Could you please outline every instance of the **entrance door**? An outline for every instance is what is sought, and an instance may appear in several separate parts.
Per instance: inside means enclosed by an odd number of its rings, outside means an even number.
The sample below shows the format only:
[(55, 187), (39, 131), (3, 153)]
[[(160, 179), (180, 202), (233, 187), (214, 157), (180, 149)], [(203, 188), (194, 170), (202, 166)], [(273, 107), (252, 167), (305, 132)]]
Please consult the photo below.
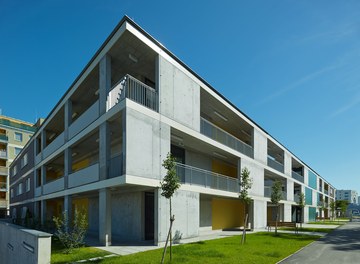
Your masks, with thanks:
[(152, 192), (145, 192), (145, 240), (154, 240), (154, 193)]

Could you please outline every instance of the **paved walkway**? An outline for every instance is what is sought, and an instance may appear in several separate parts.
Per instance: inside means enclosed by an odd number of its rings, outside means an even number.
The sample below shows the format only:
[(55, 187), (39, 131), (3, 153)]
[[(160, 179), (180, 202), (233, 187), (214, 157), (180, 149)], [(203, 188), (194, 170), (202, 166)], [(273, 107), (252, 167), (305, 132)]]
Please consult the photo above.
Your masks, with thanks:
[(349, 264), (360, 263), (360, 222), (350, 222), (338, 228), (326, 236), (314, 242), (288, 258), (278, 263), (285, 264), (289, 263), (294, 264), (309, 264), (313, 263), (320, 264), (329, 264), (334, 263), (339, 264)]
[[(145, 243), (147, 242), (142, 243), (130, 244), (128, 243), (124, 244), (118, 243), (114, 240), (112, 246), (107, 247), (103, 246), (100, 246), (96, 237), (93, 238), (87, 238), (86, 244), (112, 253), (118, 255), (126, 255), (161, 248), (163, 248), (163, 244), (156, 246), (150, 243)], [(201, 231), (199, 237), (183, 239), (182, 238), (180, 244), (183, 244), (222, 238), (230, 236), (239, 235), (243, 233), (240, 231), (224, 231), (218, 230), (214, 231), (211, 230), (207, 231)], [(319, 225), (315, 225), (303, 224), (303, 227), (308, 227), (327, 228), (336, 227), (338, 226)], [(247, 233), (249, 234), (266, 231), (266, 229), (257, 229)], [(313, 235), (324, 235), (324, 233), (312, 232), (301, 232)], [(278, 232), (286, 232), (293, 233), (293, 231), (282, 231), (282, 230)]]

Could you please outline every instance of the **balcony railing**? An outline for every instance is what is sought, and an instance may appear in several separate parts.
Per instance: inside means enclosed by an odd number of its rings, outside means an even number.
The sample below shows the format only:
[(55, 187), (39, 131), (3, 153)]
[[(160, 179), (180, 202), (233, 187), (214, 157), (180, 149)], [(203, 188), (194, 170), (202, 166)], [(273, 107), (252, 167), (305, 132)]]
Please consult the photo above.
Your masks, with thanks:
[(324, 190), (324, 192), (327, 196), (328, 194), (328, 190)]
[(0, 158), (5, 158), (6, 160), (7, 156), (7, 151), (5, 150), (0, 150)]
[(294, 171), (292, 171), (292, 178), (293, 178), (301, 182), (304, 182), (304, 177), (296, 172)]
[(141, 82), (135, 78), (129, 75), (125, 75), (118, 83), (114, 85), (108, 95), (107, 110), (109, 110), (118, 103), (124, 99), (127, 98), (140, 104), (155, 111), (158, 111), (157, 98), (157, 94), (155, 90), (151, 87)]
[(213, 124), (207, 120), (201, 117), (201, 133), (225, 145), (246, 155), (252, 158), (253, 156), (253, 148), (227, 132)]
[(0, 175), (8, 175), (8, 169), (9, 168), (5, 167), (0, 166)]
[(297, 193), (295, 193), (294, 196), (294, 202), (299, 203), (300, 199), (300, 195)]
[(181, 182), (186, 184), (202, 186), (203, 187), (231, 192), (239, 192), (239, 183), (238, 179), (230, 177), (209, 171), (183, 164), (177, 163), (176, 166), (176, 172), (179, 177)]
[(280, 172), (284, 173), (284, 165), (277, 161), (269, 157), (268, 156), (267, 161), (268, 166)]
[(4, 134), (0, 134), (0, 140), (4, 141), (8, 141), (8, 137)]
[(0, 191), (6, 191), (7, 189), (7, 183), (5, 182), (0, 182)]
[[(271, 198), (272, 188), (271, 186), (264, 186), (264, 197), (266, 197)], [(286, 191), (282, 191), (282, 200), (287, 200), (287, 193)]]
[(0, 200), (0, 208), (6, 208), (8, 204), (8, 201), (6, 200)]

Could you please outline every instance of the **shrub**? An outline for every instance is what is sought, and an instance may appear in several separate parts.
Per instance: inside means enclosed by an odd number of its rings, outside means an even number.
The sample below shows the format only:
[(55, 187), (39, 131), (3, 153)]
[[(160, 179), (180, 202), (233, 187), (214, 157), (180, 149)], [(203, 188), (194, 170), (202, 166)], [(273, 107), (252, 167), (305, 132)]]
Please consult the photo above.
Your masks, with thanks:
[(74, 219), (72, 225), (70, 226), (67, 214), (64, 210), (62, 217), (52, 217), (55, 224), (56, 230), (55, 235), (59, 240), (64, 247), (64, 254), (72, 253), (73, 249), (78, 248), (84, 244), (84, 240), (88, 224), (86, 213), (75, 210)]

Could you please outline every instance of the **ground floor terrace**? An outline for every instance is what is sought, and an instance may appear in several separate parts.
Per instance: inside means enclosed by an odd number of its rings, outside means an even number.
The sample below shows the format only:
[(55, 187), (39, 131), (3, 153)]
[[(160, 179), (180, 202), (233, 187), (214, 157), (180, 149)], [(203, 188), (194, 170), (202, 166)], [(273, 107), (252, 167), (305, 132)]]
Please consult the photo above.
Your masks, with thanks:
[[(53, 217), (62, 215), (65, 210), (71, 220), (74, 216), (75, 210), (86, 213), (88, 222), (88, 235), (93, 238), (97, 237), (102, 245), (111, 245), (112, 241), (119, 243), (131, 243), (148, 242), (155, 245), (162, 244), (166, 239), (169, 226), (169, 202), (162, 196), (159, 188), (131, 185), (106, 188), (69, 195), (40, 200), (30, 203), (12, 207), (12, 217), (20, 219), (20, 224), (25, 224), (35, 219), (45, 227), (53, 228)], [(175, 217), (173, 228), (174, 240), (178, 240), (197, 237), (203, 232), (215, 230), (233, 230), (243, 226), (243, 222), (245, 211), (249, 216), (249, 224), (247, 228), (265, 230), (268, 221), (275, 221), (277, 208), (270, 203), (267, 197), (255, 199), (246, 208), (239, 198), (198, 192), (189, 190), (188, 186), (184, 185), (175, 194), (172, 200), (173, 210)], [(284, 202), (278, 207), (279, 221), (307, 222), (316, 218), (316, 207), (306, 207), (302, 210), (294, 204)]]

